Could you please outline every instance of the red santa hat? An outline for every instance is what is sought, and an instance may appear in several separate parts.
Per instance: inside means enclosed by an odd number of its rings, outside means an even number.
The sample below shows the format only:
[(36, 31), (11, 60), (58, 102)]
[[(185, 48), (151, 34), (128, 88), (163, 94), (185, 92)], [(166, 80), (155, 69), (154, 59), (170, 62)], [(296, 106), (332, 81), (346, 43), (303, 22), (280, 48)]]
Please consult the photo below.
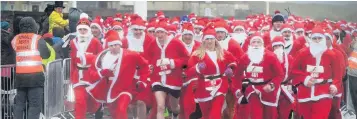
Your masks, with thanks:
[(150, 31), (155, 30), (155, 28), (157, 24), (155, 21), (154, 22), (150, 22), (147, 26), (147, 29), (145, 30)]
[(209, 23), (203, 30), (203, 39), (201, 40), (204, 40), (210, 38), (216, 38), (216, 31), (214, 27), (213, 23)]
[(282, 26), (281, 33), (282, 33), (286, 31), (294, 32), (294, 31), (293, 27), (286, 23), (287, 24), (283, 24)]
[(327, 37), (329, 37), (332, 41), (332, 43), (336, 43), (335, 42), (334, 40), (335, 40), (333, 36), (334, 36), (332, 30), (325, 30), (324, 36), (325, 35)]
[(160, 11), (159, 11), (154, 15), (157, 17), (161, 18), (165, 18), (164, 12)]
[(259, 32), (255, 32), (257, 33), (254, 33), (250, 39), (250, 44), (254, 41), (252, 40), (257, 40), (255, 39), (262, 41), (260, 42), (264, 43), (264, 39), (263, 38)]
[(122, 21), (122, 14), (121, 13), (117, 13), (114, 18), (115, 21)]
[(105, 36), (105, 40), (107, 44), (107, 46), (109, 46), (117, 44), (122, 45), (122, 42), (120, 37), (119, 36), (118, 32), (117, 32), (113, 30), (109, 30), (106, 34)]
[(271, 26), (268, 22), (263, 22), (265, 23), (261, 24), (261, 30), (268, 30), (272, 27)]
[(251, 27), (249, 30), (248, 34), (254, 34), (259, 30), (255, 27)]
[(280, 14), (280, 11), (279, 10), (275, 10), (274, 14)]
[(104, 21), (104, 25), (106, 28), (110, 28), (111, 25), (114, 20), (112, 17), (106, 17), (108, 18)]
[(305, 32), (308, 33), (313, 31), (311, 30), (315, 27), (315, 23), (313, 22), (307, 22), (305, 25)]
[(103, 26), (104, 28), (103, 23), (103, 18), (102, 20), (100, 16), (97, 16), (92, 22), (90, 25), (90, 27), (94, 26), (98, 28), (102, 33), (103, 30)]
[(135, 19), (135, 20), (131, 22), (131, 27), (130, 25), (131, 29), (138, 29), (145, 30), (146, 29), (145, 25), (146, 26), (144, 21), (141, 19)]
[(239, 28), (244, 30), (244, 31), (248, 30), (246, 29), (246, 25), (245, 22), (239, 21), (233, 21), (231, 28), (232, 28), (232, 31), (234, 31)]
[(112, 28), (119, 27), (122, 29), (123, 29), (123, 27), (122, 23), (118, 22), (119, 21), (114, 21), (111, 25)]
[(189, 20), (197, 19), (196, 18), (197, 16), (193, 13), (190, 13), (188, 16)]
[(161, 19), (157, 25), (155, 29), (155, 32), (160, 31), (162, 31), (168, 33), (169, 30), (167, 21), (165, 19)]
[(89, 19), (89, 18), (88, 14), (87, 14), (83, 12), (83, 13), (80, 14), (80, 19), (84, 18)]
[(273, 38), (272, 43), (272, 47), (273, 47), (277, 45), (281, 45), (285, 47), (285, 41), (283, 37), (281, 36), (277, 36)]
[(171, 24), (179, 24), (179, 18), (177, 17), (173, 17), (170, 21)]
[(205, 24), (204, 20), (197, 20), (195, 24), (194, 23), (194, 28), (199, 28), (203, 29), (205, 27), (206, 23)]
[(88, 30), (92, 29), (90, 27), (90, 22), (87, 18), (83, 18), (79, 20), (77, 24), (76, 30), (79, 31), (79, 29), (84, 28)]
[(294, 26), (296, 32), (303, 31), (301, 32), (305, 32), (304, 28), (304, 24), (302, 23), (295, 23)]
[(228, 25), (225, 21), (220, 21), (215, 23), (215, 28), (216, 32), (221, 32), (219, 31), (223, 32), (228, 33), (226, 34), (231, 33), (231, 30)]
[(323, 29), (319, 27), (315, 27), (312, 31), (311, 38), (317, 37), (321, 37), (323, 38), (326, 36), (324, 35), (325, 33)]
[(193, 30), (194, 31), (193, 27), (191, 23), (184, 23), (182, 26), (182, 35), (184, 35), (188, 34), (193, 35), (194, 34)]
[(172, 24), (167, 26), (168, 28), (168, 32), (171, 33), (176, 34), (177, 30), (177, 25), (175, 25)]

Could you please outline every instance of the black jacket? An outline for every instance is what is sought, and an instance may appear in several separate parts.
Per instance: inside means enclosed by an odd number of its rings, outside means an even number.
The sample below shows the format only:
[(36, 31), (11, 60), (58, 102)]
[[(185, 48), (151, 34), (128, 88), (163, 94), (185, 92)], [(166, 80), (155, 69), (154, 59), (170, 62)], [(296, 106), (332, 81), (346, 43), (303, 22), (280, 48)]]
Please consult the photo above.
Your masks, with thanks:
[(1, 65), (11, 64), (15, 64), (16, 61), (15, 56), (16, 55), (15, 52), (12, 47), (11, 42), (13, 37), (11, 33), (10, 33), (5, 30), (1, 30)]

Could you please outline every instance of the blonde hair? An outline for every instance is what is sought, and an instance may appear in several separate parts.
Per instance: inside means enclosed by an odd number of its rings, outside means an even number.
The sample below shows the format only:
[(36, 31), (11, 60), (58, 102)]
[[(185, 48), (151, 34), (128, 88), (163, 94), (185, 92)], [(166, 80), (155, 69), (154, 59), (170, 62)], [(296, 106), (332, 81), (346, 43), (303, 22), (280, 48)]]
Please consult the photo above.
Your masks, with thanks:
[[(195, 51), (194, 51), (192, 55), (195, 56), (197, 56), (201, 61), (204, 57), (207, 49), (206, 48), (206, 46), (207, 44), (203, 41), (199, 48)], [(217, 55), (217, 59), (222, 61), (223, 59), (224, 61), (224, 52), (218, 41), (215, 38), (215, 46), (214, 50), (216, 51)]]

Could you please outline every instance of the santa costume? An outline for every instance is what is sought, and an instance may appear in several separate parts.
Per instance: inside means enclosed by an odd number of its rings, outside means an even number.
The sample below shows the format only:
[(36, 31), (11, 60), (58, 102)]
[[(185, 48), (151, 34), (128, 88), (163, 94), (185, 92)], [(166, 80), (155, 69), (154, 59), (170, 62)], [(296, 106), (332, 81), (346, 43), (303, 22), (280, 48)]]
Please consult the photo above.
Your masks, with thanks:
[(232, 28), (233, 33), (231, 33), (231, 37), (239, 43), (242, 48), (246, 42), (245, 42), (248, 36), (246, 32), (246, 24), (244, 22), (240, 21), (234, 21), (232, 24), (231, 28)]
[[(127, 109), (129, 104), (133, 97), (132, 94), (134, 90), (136, 90), (132, 83), (136, 84), (138, 89), (145, 89), (147, 76), (149, 75), (149, 69), (148, 62), (141, 56), (136, 52), (135, 52), (120, 48), (117, 54), (113, 53), (110, 49), (106, 49), (98, 55), (93, 63), (94, 68), (91, 70), (90, 75), (93, 79), (99, 79), (94, 83), (86, 88), (86, 89), (91, 96), (99, 102), (108, 103), (108, 107), (113, 119), (124, 119), (128, 118), (127, 113)], [(122, 43), (117, 32), (113, 30), (109, 30), (106, 35), (107, 45), (110, 46), (121, 45)], [(142, 73), (140, 74), (140, 78), (141, 82), (136, 82), (132, 79), (134, 79), (134, 73), (137, 71), (136, 66), (141, 67)]]
[(104, 42), (104, 36), (105, 38), (104, 33), (103, 29), (104, 29), (103, 23), (103, 19), (99, 16), (98, 16), (91, 22), (90, 27), (97, 27), (101, 33), (99, 37), (96, 38), (102, 43)]
[[(183, 118), (185, 119), (189, 119), (191, 114), (196, 111), (196, 104), (194, 100), (194, 98), (193, 85), (188, 85), (189, 82), (185, 82), (183, 83), (183, 87), (181, 90), (182, 95), (181, 96), (180, 101), (181, 113), (183, 114)], [(182, 32), (180, 37), (177, 38), (184, 44), (186, 49), (189, 54), (191, 54), (199, 48), (201, 43), (197, 41), (192, 38), (191, 43), (185, 43), (183, 37), (185, 35), (189, 35), (193, 36), (194, 34), (193, 35), (194, 30), (192, 24), (190, 23), (184, 23), (182, 26)], [(187, 70), (187, 66), (182, 68), (183, 71)], [(184, 77), (182, 78), (186, 78), (188, 77)]]
[[(92, 79), (89, 77), (87, 77), (89, 73), (88, 70), (80, 68), (80, 67), (85, 66), (89, 64), (89, 61), (86, 60), (86, 54), (89, 54), (96, 55), (102, 51), (104, 49), (102, 49), (100, 41), (96, 38), (94, 38), (91, 34), (90, 23), (88, 19), (84, 18), (79, 20), (77, 27), (77, 37), (74, 39), (70, 41), (71, 53), (70, 51), (71, 63), (71, 82), (73, 85), (75, 96), (76, 101), (75, 104), (75, 118), (78, 119), (85, 119), (86, 117), (86, 112), (88, 108), (90, 112), (95, 112), (99, 107), (99, 103), (95, 102), (88, 94), (85, 90), (86, 89), (84, 88), (93, 83)], [(88, 30), (87, 34), (81, 34), (79, 33), (79, 29), (83, 29), (83, 28)]]
[(291, 33), (290, 37), (286, 37), (282, 35), (285, 41), (284, 50), (284, 52), (291, 56), (295, 57), (298, 51), (303, 48), (303, 45), (297, 40), (296, 39), (293, 33), (294, 31), (294, 29), (288, 24), (284, 24), (282, 27), (281, 32), (283, 35), (283, 32), (288, 31), (292, 32)]
[[(203, 35), (203, 31), (202, 33), (203, 28), (207, 25), (206, 24), (203, 20), (199, 20), (195, 23), (194, 24), (194, 29), (195, 29), (194, 35), (194, 39), (195, 41), (202, 42), (201, 39), (202, 41)], [(196, 32), (196, 29), (198, 29), (202, 30), (198, 32), (197, 30)]]
[(265, 33), (263, 37), (265, 45), (266, 46), (270, 46), (271, 44), (272, 39), (276, 36), (281, 36), (281, 28), (274, 28), (274, 22), (281, 22), (279, 21), (285, 22), (283, 15), (279, 13), (275, 14), (272, 18), (272, 24), (273, 26), (269, 32)]
[[(333, 51), (328, 49), (326, 45), (326, 39), (324, 35), (324, 32), (321, 28), (317, 27), (312, 30), (310, 47), (302, 49), (296, 57), (293, 66), (292, 72), (293, 80), (293, 84), (300, 84), (298, 87), (298, 93), (297, 97), (298, 105), (298, 113), (305, 119), (327, 119), (331, 108), (332, 98), (334, 94), (341, 85), (340, 75), (341, 69), (338, 62), (335, 62), (338, 60), (336, 55)], [(321, 41), (317, 43), (311, 40), (315, 38)]]
[[(278, 59), (280, 63), (283, 68), (284, 74), (284, 78), (281, 84), (281, 93), (279, 98), (278, 109), (278, 119), (288, 119), (289, 117), (290, 112), (293, 108), (293, 104), (295, 101), (294, 94), (293, 96), (292, 84), (291, 79), (293, 78), (290, 77), (293, 60), (293, 57), (287, 53), (285, 52), (284, 48), (286, 44), (286, 42), (282, 36), (277, 36), (273, 39), (272, 44), (273, 52), (274, 52)], [(280, 49), (274, 49), (274, 46), (278, 46), (280, 45), (283, 47)]]
[[(195, 101), (198, 102), (202, 112), (203, 119), (221, 119), (221, 113), (225, 99), (225, 95), (227, 92), (229, 87), (228, 80), (228, 76), (226, 76), (227, 70), (231, 71), (233, 75), (232, 67), (234, 70), (236, 67), (236, 58), (230, 53), (222, 48), (222, 49), (216, 48), (221, 46), (215, 46), (216, 51), (208, 51), (208, 49), (199, 49), (194, 52), (190, 58), (188, 62), (188, 69), (186, 72), (188, 80), (186, 82), (192, 83), (196, 82), (198, 84), (194, 90), (195, 97)], [(204, 40), (216, 40), (216, 34), (213, 26), (209, 26), (204, 29)], [(218, 54), (222, 53), (221, 56)], [(214, 45), (219, 45), (218, 43)], [(201, 66), (204, 65), (204, 68)]]
[(234, 93), (237, 97), (239, 104), (247, 104), (246, 109), (244, 112), (245, 114), (239, 112), (238, 116), (244, 116), (240, 118), (263, 119), (277, 119), (277, 109), (279, 96), (281, 91), (280, 86), (283, 79), (284, 75), (283, 69), (277, 57), (274, 53), (270, 51), (265, 49), (263, 45), (261, 46), (252, 46), (252, 43), (256, 42), (260, 42), (264, 44), (264, 40), (259, 33), (256, 33), (251, 39), (249, 43), (250, 45), (246, 54), (241, 57), (239, 65), (237, 69), (237, 79), (232, 81), (232, 89)]

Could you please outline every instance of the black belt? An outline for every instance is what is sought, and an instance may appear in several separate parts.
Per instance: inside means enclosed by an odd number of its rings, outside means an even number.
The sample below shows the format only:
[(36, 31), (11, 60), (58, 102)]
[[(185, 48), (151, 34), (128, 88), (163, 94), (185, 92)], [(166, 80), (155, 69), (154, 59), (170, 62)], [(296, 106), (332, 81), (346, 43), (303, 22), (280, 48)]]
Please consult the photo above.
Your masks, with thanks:
[(251, 82), (249, 79), (245, 79), (241, 82), (243, 83), (243, 87), (245, 85), (249, 86), (247, 85), (265, 85), (269, 83), (272, 79), (270, 79), (266, 81), (262, 82), (257, 82), (259, 83), (255, 82)]
[(217, 75), (215, 76), (208, 76), (204, 78), (206, 79), (213, 80), (219, 78), (223, 77), (221, 76), (223, 75)]
[(281, 85), (285, 85), (289, 83), (290, 81), (291, 80), (287, 80), (282, 82), (281, 81)]

